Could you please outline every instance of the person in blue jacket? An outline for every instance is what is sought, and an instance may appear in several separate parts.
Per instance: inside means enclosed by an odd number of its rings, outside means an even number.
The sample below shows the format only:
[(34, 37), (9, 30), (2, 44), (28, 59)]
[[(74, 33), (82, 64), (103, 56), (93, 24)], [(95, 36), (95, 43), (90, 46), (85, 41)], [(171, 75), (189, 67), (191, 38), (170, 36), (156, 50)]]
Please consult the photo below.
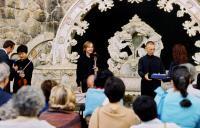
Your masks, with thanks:
[(158, 110), (158, 114), (160, 118), (163, 122), (173, 122), (180, 126), (182, 127), (180, 128), (199, 128), (200, 116), (200, 110), (199, 108), (200, 104), (200, 100), (194, 96), (193, 96), (189, 94), (188, 95), (187, 88), (190, 83), (190, 78), (191, 78), (190, 74), (188, 70), (185, 66), (178, 66), (174, 68), (172, 79), (173, 81), (173, 88), (170, 89), (165, 92), (161, 87), (157, 89), (156, 90), (157, 96), (156, 94), (155, 100), (157, 104)]

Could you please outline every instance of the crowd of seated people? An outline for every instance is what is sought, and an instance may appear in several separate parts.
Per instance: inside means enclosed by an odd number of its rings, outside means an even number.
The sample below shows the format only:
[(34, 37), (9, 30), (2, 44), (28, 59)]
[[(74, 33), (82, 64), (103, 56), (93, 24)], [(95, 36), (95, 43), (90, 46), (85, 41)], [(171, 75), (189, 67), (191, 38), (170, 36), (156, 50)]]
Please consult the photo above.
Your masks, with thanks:
[[(120, 78), (113, 76), (112, 72), (108, 70), (98, 71), (97, 75), (89, 76), (87, 84), (89, 88), (86, 93), (85, 105), (85, 109), (83, 113), (83, 119), (82, 119), (77, 106), (75, 94), (69, 89), (67, 85), (62, 85), (52, 80), (46, 80), (41, 84), (41, 88), (34, 88), (34, 86), (23, 86), (17, 93), (12, 95), (4, 91), (3, 88), (7, 85), (9, 76), (9, 67), (4, 63), (0, 63), (0, 128), (37, 128), (79, 128), (83, 127), (96, 128), (107, 128), (111, 127), (116, 128), (187, 128), (200, 128), (200, 108), (199, 110), (200, 102), (200, 73), (197, 76), (193, 65), (186, 63), (174, 66), (171, 72), (171, 88), (166, 90), (159, 86), (155, 91), (156, 95), (155, 99), (147, 96), (139, 96), (133, 103), (133, 108), (127, 108), (120, 102), (124, 97), (126, 88), (123, 82)], [(86, 117), (90, 117), (86, 126), (82, 124)], [(106, 99), (109, 100), (105, 103)]]

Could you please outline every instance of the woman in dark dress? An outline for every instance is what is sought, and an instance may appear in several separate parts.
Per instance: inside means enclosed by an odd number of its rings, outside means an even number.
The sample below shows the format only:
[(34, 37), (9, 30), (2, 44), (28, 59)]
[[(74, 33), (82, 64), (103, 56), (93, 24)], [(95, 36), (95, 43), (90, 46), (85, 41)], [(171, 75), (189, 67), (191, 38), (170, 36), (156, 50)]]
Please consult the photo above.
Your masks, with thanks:
[(78, 60), (76, 74), (77, 78), (76, 76), (77, 87), (78, 85), (78, 90), (81, 91), (81, 89), (83, 93), (87, 91), (87, 86), (86, 81), (88, 76), (92, 74), (94, 74), (95, 65), (94, 58), (94, 46), (92, 42), (88, 41), (86, 41), (83, 45), (83, 53)]

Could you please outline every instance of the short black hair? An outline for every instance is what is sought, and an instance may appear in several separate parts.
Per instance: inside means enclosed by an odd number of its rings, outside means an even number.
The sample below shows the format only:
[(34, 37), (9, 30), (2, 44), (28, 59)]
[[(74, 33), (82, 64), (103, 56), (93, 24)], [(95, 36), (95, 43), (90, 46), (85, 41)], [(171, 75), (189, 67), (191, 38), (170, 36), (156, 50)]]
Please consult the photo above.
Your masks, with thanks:
[(108, 98), (110, 102), (110, 103), (114, 103), (118, 102), (123, 98), (125, 91), (125, 86), (122, 80), (121, 79), (114, 76), (110, 77), (109, 77), (106, 82), (105, 85), (104, 92), (105, 94)]
[(17, 51), (17, 53), (23, 52), (26, 53), (28, 52), (28, 47), (27, 46), (22, 44), (23, 45), (18, 46)]
[(110, 70), (106, 69), (107, 70), (99, 71), (98, 70), (97, 75), (94, 81), (95, 86), (97, 87), (104, 88), (104, 87), (106, 81), (109, 77), (113, 76), (113, 74)]
[(10, 40), (6, 40), (3, 45), (3, 48), (8, 48), (9, 47), (13, 48), (15, 44), (14, 42)]
[(142, 121), (147, 122), (145, 121), (149, 121), (155, 118), (157, 118), (157, 107), (155, 102), (153, 98), (149, 96), (142, 95), (142, 96), (137, 97), (135, 101), (133, 103), (133, 109), (134, 111)]

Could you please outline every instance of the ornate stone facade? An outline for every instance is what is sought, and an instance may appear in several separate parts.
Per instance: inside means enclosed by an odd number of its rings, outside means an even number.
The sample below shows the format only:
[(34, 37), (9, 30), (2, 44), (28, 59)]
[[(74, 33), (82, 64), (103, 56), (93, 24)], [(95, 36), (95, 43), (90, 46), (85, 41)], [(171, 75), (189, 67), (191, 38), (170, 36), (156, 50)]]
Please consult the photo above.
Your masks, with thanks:
[[(90, 11), (93, 6), (98, 6), (99, 10), (103, 12), (108, 10), (115, 6), (113, 0), (0, 0), (0, 43), (7, 39), (10, 39), (14, 41), (18, 44), (27, 44), (30, 50), (29, 56), (30, 58), (37, 55), (37, 59), (33, 60), (35, 67), (33, 78), (33, 85), (39, 85), (44, 79), (54, 79), (58, 81), (64, 83), (69, 80), (69, 85), (75, 86), (75, 75), (76, 65), (73, 63), (77, 61), (79, 56), (76, 52), (72, 52), (72, 46), (76, 46), (77, 42), (74, 38), (74, 32), (78, 35), (82, 36), (90, 26), (88, 22), (84, 20), (84, 16)], [(132, 52), (132, 56), (128, 56), (125, 52), (123, 53), (116, 54), (112, 48), (108, 47), (111, 58), (108, 61), (110, 68), (117, 67), (120, 72), (115, 72), (115, 74), (123, 78), (126, 82), (131, 83), (131, 81), (140, 80), (137, 76), (133, 75), (136, 69), (135, 67), (138, 59), (135, 55), (136, 51), (141, 57), (145, 51), (140, 46), (146, 41), (152, 39), (157, 42), (159, 42), (158, 55), (159, 55), (161, 49), (163, 48), (161, 38), (158, 33), (154, 32), (147, 24), (148, 31), (141, 29), (141, 31), (137, 25), (134, 30), (129, 30), (129, 26), (136, 25), (130, 21), (130, 23), (122, 27), (122, 31), (114, 33), (116, 34), (108, 40), (109, 44), (115, 46), (119, 43), (118, 47), (119, 49), (127, 45), (129, 46)], [(160, 9), (170, 13), (173, 9), (174, 4), (181, 6), (177, 13), (177, 17), (181, 17), (188, 13), (191, 20), (183, 22), (183, 27), (187, 32), (188, 35), (192, 37), (200, 33), (200, 7), (196, 0), (159, 0), (157, 5)], [(200, 64), (200, 53), (195, 53), (193, 58), (197, 64)], [(143, 2), (143, 0), (126, 0), (132, 4), (137, 4)], [(136, 46), (130, 42), (135, 39), (142, 41)], [(196, 47), (200, 47), (198, 39), (196, 42)], [(138, 91), (140, 87), (135, 87), (131, 89)], [(116, 43), (112, 43), (115, 38), (118, 38)], [(122, 45), (121, 41), (126, 41), (126, 43)], [(137, 36), (131, 37), (135, 32)], [(141, 20), (139, 23), (146, 25)], [(130, 69), (134, 70), (129, 73)], [(15, 53), (11, 56), (15, 57)], [(131, 20), (140, 20), (136, 19)], [(55, 32), (56, 34), (54, 39)]]

